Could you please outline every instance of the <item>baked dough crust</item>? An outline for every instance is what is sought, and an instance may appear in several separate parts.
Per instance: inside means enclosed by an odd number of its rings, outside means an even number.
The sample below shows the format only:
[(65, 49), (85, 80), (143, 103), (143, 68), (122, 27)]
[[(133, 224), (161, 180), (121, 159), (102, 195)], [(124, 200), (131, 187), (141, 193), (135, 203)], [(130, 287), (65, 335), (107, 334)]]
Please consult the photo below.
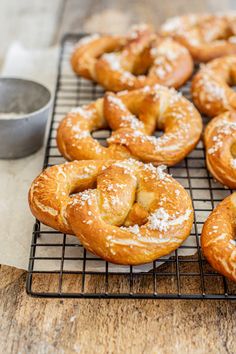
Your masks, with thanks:
[(211, 120), (207, 126), (204, 133), (204, 139), (206, 151), (206, 159), (207, 167), (216, 180), (224, 185), (234, 189), (236, 188), (236, 112), (227, 112)]
[(192, 14), (168, 19), (162, 26), (160, 32), (164, 36), (171, 36), (172, 38), (188, 48), (194, 60), (198, 62), (207, 62), (218, 57), (229, 55), (236, 54), (236, 15), (231, 15)]
[(131, 159), (117, 162), (91, 161), (76, 161), (48, 168), (39, 175), (32, 184), (29, 194), (29, 202), (32, 213), (42, 222), (60, 231), (75, 234), (86, 249), (108, 261), (115, 263), (132, 265), (146, 263), (170, 253), (181, 245), (184, 240), (189, 236), (193, 221), (193, 210), (190, 197), (183, 187), (169, 175), (164, 172), (163, 165), (156, 168), (150, 164), (144, 164), (134, 160)]
[(230, 279), (236, 282), (236, 251), (235, 230), (236, 206), (236, 193), (234, 193), (223, 200), (213, 211), (208, 218), (204, 225), (201, 238), (201, 243), (203, 252), (208, 261), (213, 268)]
[[(57, 141), (58, 147), (62, 155), (68, 160), (101, 159), (125, 159), (131, 157), (146, 162), (151, 162), (155, 164), (163, 164), (171, 166), (177, 163), (190, 153), (199, 141), (202, 130), (202, 120), (200, 115), (193, 105), (179, 93), (174, 90), (156, 84), (155, 86), (116, 94), (107, 92), (104, 97), (86, 106), (72, 110), (60, 123), (57, 133)], [(112, 136), (107, 140), (108, 147), (101, 146), (99, 142), (92, 137), (91, 132), (99, 129), (106, 128), (108, 124), (113, 131)], [(156, 128), (164, 131), (163, 135), (158, 138), (152, 135)]]
[(177, 88), (181, 86), (191, 75), (193, 70), (193, 62), (191, 56), (186, 48), (177, 42), (170, 38), (162, 38), (156, 34), (152, 28), (146, 25), (136, 26), (126, 37), (122, 37), (102, 35), (94, 35), (82, 38), (78, 43), (71, 57), (71, 65), (76, 74), (99, 83), (102, 86), (107, 90), (116, 92), (124, 90), (130, 90), (140, 88), (149, 85), (155, 85), (156, 83)]
[(229, 86), (236, 85), (236, 55), (234, 56), (229, 56), (218, 58), (201, 67), (198, 73), (194, 76), (191, 89), (194, 103), (201, 112), (210, 117), (214, 117), (226, 111), (236, 109), (236, 92)]

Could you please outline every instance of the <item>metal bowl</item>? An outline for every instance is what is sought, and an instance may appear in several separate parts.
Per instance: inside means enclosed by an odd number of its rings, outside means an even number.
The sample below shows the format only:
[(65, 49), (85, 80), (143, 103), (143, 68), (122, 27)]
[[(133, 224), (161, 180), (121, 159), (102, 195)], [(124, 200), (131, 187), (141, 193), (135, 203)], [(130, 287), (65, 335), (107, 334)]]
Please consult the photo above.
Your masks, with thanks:
[(36, 82), (28, 80), (15, 78), (0, 78), (0, 158), (7, 159), (20, 158), (31, 154), (37, 151), (43, 144), (47, 120), (51, 103), (51, 95), (49, 90), (42, 85)]

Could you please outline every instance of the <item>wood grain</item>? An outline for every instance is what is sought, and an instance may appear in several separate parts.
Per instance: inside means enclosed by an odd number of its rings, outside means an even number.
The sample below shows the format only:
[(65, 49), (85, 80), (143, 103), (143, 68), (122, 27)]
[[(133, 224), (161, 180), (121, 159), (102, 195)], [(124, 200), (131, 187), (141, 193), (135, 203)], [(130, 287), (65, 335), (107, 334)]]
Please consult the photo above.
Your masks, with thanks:
[(1, 299), (0, 312), (3, 317), (0, 326), (0, 348), (7, 353), (143, 353), (158, 353), (162, 354), (183, 353), (235, 353), (236, 318), (235, 317), (236, 303), (221, 301), (185, 301), (179, 300), (173, 301), (157, 300), (78, 300), (74, 299), (68, 300), (30, 298), (24, 292), (26, 273), (15, 269), (9, 271), (9, 267), (1, 267), (1, 286), (0, 295)]
[[(236, 352), (236, 331), (235, 302), (220, 301), (112, 300), (68, 300), (33, 298), (26, 295), (25, 288), (26, 272), (1, 265), (0, 274), (0, 313), (1, 317), (0, 328), (0, 352), (5, 353), (114, 353), (157, 353), (162, 354), (183, 353), (209, 353), (220, 354)], [(11, 40), (18, 39), (30, 47), (47, 46), (58, 42), (63, 33), (68, 31), (77, 32), (83, 30), (99, 31), (103, 30), (124, 32), (131, 23), (142, 22), (152, 22), (156, 27), (169, 16), (191, 12), (236, 10), (235, 0), (177, 0), (173, 1), (149, 0), (118, 0), (55, 0), (51, 1), (1, 0), (0, 7), (0, 60), (3, 56)], [(72, 276), (64, 283), (69, 287), (75, 282)], [(54, 288), (56, 280), (52, 276), (50, 286)], [(42, 278), (36, 286), (43, 286)], [(112, 286), (116, 287), (117, 282), (114, 278)]]

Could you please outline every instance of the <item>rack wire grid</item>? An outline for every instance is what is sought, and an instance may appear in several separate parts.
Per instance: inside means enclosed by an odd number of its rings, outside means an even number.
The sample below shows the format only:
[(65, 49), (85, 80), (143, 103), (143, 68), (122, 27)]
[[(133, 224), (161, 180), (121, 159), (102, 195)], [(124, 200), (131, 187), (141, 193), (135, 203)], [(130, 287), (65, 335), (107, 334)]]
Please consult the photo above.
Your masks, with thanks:
[[(151, 264), (143, 266), (115, 266), (87, 252), (80, 244), (76, 237), (60, 233), (47, 227), (36, 220), (33, 230), (27, 282), (27, 293), (33, 296), (52, 297), (107, 298), (196, 299), (236, 299), (236, 285), (212, 269), (204, 258), (201, 251), (200, 240), (202, 225), (213, 208), (224, 198), (231, 193), (231, 190), (223, 188), (220, 184), (216, 183), (207, 171), (205, 163), (205, 153), (201, 141), (193, 152), (177, 165), (168, 169), (170, 174), (185, 187), (192, 199), (195, 212), (195, 221), (190, 235), (185, 243), (171, 255), (156, 260)], [(62, 40), (52, 118), (45, 156), (44, 168), (56, 164), (65, 162), (57, 149), (55, 137), (58, 123), (70, 109), (76, 106), (85, 104), (102, 96), (104, 92), (101, 87), (89, 81), (76, 76), (71, 70), (69, 58), (75, 44), (85, 34), (66, 34)], [(102, 130), (93, 134), (102, 144), (111, 132)], [(190, 100), (190, 82), (188, 82), (179, 90)]]

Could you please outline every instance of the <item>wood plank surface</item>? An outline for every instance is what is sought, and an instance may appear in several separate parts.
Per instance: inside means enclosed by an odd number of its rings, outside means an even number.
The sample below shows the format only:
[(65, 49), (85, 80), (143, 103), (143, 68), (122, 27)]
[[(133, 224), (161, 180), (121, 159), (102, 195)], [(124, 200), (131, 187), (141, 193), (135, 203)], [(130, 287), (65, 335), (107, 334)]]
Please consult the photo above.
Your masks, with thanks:
[(1, 299), (0, 310), (4, 317), (1, 325), (0, 347), (3, 353), (119, 353), (151, 353), (166, 354), (179, 353), (183, 354), (196, 353), (235, 353), (236, 317), (235, 318), (236, 303), (221, 301), (192, 301), (176, 300), (172, 301), (160, 300), (89, 300), (85, 299), (79, 300), (73, 299), (69, 300), (33, 298), (26, 296), (24, 291), (26, 274), (22, 271), (10, 269), (4, 266), (1, 270), (1, 286), (0, 295)]
[[(25, 288), (26, 272), (2, 265), (0, 271), (0, 353), (7, 353), (116, 353), (156, 353), (160, 354), (185, 353), (209, 353), (220, 354), (236, 352), (236, 302), (218, 301), (148, 300), (100, 300), (72, 299), (68, 300), (33, 298), (26, 295)], [(153, 23), (156, 27), (168, 17), (189, 12), (236, 10), (236, 0), (177, 0), (173, 1), (149, 0), (118, 0), (53, 0), (49, 1), (25, 0), (0, 0), (0, 64), (11, 41), (17, 39), (32, 48), (47, 46), (57, 43), (64, 32), (94, 31), (124, 32), (129, 25), (140, 21)]]

